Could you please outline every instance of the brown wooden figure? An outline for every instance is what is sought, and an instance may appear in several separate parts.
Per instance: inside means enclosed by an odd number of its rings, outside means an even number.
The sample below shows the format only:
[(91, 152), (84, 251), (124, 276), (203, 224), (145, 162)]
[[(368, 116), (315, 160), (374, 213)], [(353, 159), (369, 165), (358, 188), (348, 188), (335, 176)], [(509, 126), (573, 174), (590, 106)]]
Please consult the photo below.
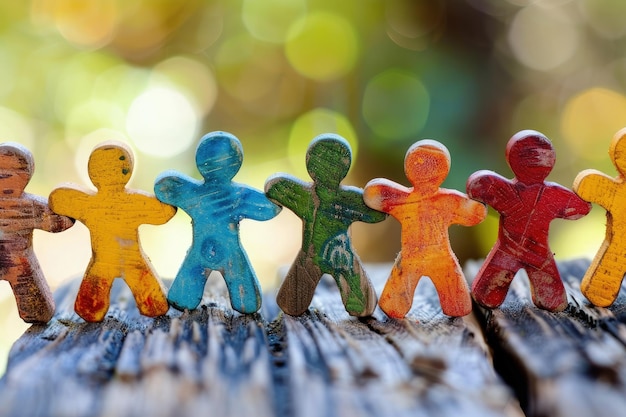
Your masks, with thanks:
[(50, 206), (56, 213), (68, 215), (84, 223), (90, 231), (92, 248), (92, 257), (80, 287), (75, 304), (75, 312), (88, 322), (102, 321), (109, 308), (109, 295), (114, 278), (123, 278), (132, 291), (141, 314), (152, 317), (165, 314), (169, 308), (165, 294), (165, 289), (142, 250), (137, 229), (142, 224), (163, 224), (174, 216), (176, 209), (159, 201), (155, 196), (145, 192), (126, 188), (133, 170), (133, 158), (131, 150), (124, 143), (111, 141), (100, 144), (92, 151), (88, 164), (88, 174), (97, 192), (70, 184), (56, 189), (50, 194)]
[(479, 171), (471, 175), (467, 183), (468, 195), (491, 206), (500, 213), (499, 235), (496, 242), (476, 276), (471, 287), (473, 299), (486, 308), (495, 308), (502, 304), (516, 272), (523, 268), (528, 274), (533, 302), (537, 307), (551, 311), (561, 311), (568, 306), (567, 296), (551, 250), (548, 243), (549, 224), (554, 218), (577, 219), (587, 214), (591, 206), (565, 187), (545, 180), (554, 167), (556, 156), (551, 142), (539, 132), (528, 130), (517, 133), (509, 141), (506, 148), (506, 159), (515, 176), (511, 181), (492, 171)]
[(9, 282), (14, 293), (20, 317), (25, 321), (31, 323), (44, 323), (49, 321), (54, 313), (54, 300), (32, 248), (33, 229), (39, 229), (51, 232), (60, 232), (72, 226), (74, 221), (67, 217), (54, 214), (45, 198), (23, 192), (34, 172), (34, 160), (29, 150), (16, 143), (2, 143), (0, 147), (0, 235), (0, 278)]
[(574, 181), (574, 191), (584, 200), (598, 204), (606, 210), (606, 233), (604, 241), (583, 278), (581, 284), (581, 292), (592, 303), (597, 306), (606, 307), (612, 304), (617, 297), (626, 271), (626, 185), (625, 181), (626, 169), (626, 128), (616, 133), (610, 145), (609, 155), (618, 172), (615, 178), (609, 176), (599, 171), (590, 169), (581, 172)]

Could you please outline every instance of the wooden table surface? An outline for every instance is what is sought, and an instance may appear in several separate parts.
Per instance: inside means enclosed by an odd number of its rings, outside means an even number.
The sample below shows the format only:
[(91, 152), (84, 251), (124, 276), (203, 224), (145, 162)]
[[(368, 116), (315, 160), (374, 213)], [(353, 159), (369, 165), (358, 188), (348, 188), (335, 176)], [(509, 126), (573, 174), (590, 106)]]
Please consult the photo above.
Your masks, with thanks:
[[(571, 305), (562, 313), (548, 313), (531, 305), (525, 275), (518, 275), (502, 308), (492, 311), (475, 308), (474, 313), (461, 319), (443, 316), (433, 286), (425, 279), (419, 284), (411, 313), (403, 320), (388, 319), (378, 308), (373, 318), (359, 319), (347, 316), (333, 280), (323, 279), (308, 313), (297, 319), (280, 313), (274, 300), (276, 294), (266, 294), (260, 314), (242, 315), (230, 309), (221, 279), (210, 279), (201, 308), (189, 313), (170, 309), (167, 315), (155, 319), (139, 316), (129, 290), (121, 281), (114, 284), (111, 308), (103, 324), (84, 323), (72, 310), (79, 280), (56, 291), (57, 313), (48, 326), (33, 325), (12, 347), (5, 376), (0, 381), (0, 416), (394, 416), (626, 416), (626, 290), (611, 308), (592, 308), (579, 293), (579, 281), (589, 263), (586, 259), (559, 263)], [(379, 294), (391, 265), (369, 265), (369, 269)], [(466, 264), (466, 275), (471, 278), (480, 264)]]

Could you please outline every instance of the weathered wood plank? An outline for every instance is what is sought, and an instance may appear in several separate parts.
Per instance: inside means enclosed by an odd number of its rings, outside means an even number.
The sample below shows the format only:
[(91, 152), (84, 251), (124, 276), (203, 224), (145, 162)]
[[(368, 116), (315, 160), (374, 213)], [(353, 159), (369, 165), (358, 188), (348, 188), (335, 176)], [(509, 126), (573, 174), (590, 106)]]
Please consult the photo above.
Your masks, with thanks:
[[(516, 390), (526, 414), (530, 416), (594, 416), (623, 415), (626, 408), (626, 295), (622, 292), (612, 307), (607, 309), (593, 306), (580, 294), (580, 281), (590, 263), (586, 259), (559, 263), (560, 274), (563, 278), (568, 295), (569, 305), (565, 311), (558, 313), (551, 313), (533, 306), (527, 278), (523, 272), (515, 278), (506, 299), (498, 310), (477, 309), (483, 321), (488, 342), (493, 349), (496, 368)], [(466, 275), (473, 278), (481, 265), (474, 263), (466, 265)]]
[[(443, 315), (435, 288), (429, 280), (423, 280), (416, 292), (412, 309), (404, 320), (389, 319), (378, 308), (373, 318), (349, 319), (330, 280), (325, 280), (318, 288), (318, 292), (312, 302), (313, 312), (303, 319), (297, 319), (285, 316), (284, 323), (288, 337), (288, 350), (291, 361), (291, 386), (302, 396), (302, 401), (296, 401), (295, 415), (382, 415), (401, 416), (405, 415), (472, 416), (521, 416), (517, 402), (496, 375), (490, 363), (488, 350), (474, 317), (452, 318)], [(389, 267), (369, 268), (379, 292)]]
[[(152, 318), (139, 315), (131, 293), (123, 282), (116, 282), (113, 288), (111, 308), (102, 323), (85, 323), (72, 310), (79, 282), (64, 287), (55, 294), (59, 308), (48, 326), (33, 326), (12, 348), (5, 376), (0, 381), (0, 416), (149, 416), (247, 415), (316, 416), (320, 415), (397, 416), (409, 415), (522, 416), (521, 410), (511, 391), (499, 378), (491, 365), (489, 350), (474, 317), (448, 318), (442, 314), (434, 287), (426, 279), (418, 288), (412, 310), (404, 320), (389, 319), (379, 309), (372, 318), (352, 318), (345, 309), (335, 282), (327, 277), (323, 278), (309, 310), (301, 318), (279, 314), (272, 294), (267, 294), (260, 314), (242, 315), (231, 310), (223, 279), (209, 279), (200, 310), (181, 312), (171, 308), (165, 317)], [(391, 265), (369, 268), (377, 290), (381, 289)]]

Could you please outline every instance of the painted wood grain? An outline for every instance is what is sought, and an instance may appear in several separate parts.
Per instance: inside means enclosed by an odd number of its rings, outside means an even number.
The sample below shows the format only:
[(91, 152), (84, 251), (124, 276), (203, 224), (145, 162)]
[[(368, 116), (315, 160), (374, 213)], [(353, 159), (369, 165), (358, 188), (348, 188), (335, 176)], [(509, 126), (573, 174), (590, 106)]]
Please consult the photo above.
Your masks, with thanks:
[(609, 149), (609, 156), (618, 172), (617, 177), (612, 177), (599, 171), (590, 169), (582, 172), (576, 177), (573, 187), (574, 191), (585, 200), (599, 205), (606, 210), (606, 231), (605, 238), (584, 277), (581, 283), (581, 291), (589, 301), (598, 306), (606, 307), (612, 304), (616, 299), (626, 272), (626, 213), (626, 186), (624, 178), (626, 171), (626, 128), (617, 132), (612, 139)]
[(243, 150), (240, 141), (233, 135), (223, 132), (214, 132), (204, 136), (199, 142), (196, 152), (196, 165), (204, 180), (197, 180), (178, 172), (168, 171), (160, 175), (155, 182), (155, 195), (163, 202), (181, 208), (191, 217), (193, 238), (192, 243), (170, 289), (167, 296), (171, 305), (181, 310), (198, 308), (207, 278), (212, 271), (219, 271), (226, 282), (233, 308), (242, 313), (253, 313), (259, 310), (261, 303), (261, 291), (259, 282), (241, 243), (239, 233), (242, 219), (269, 220), (279, 213), (280, 207), (269, 201), (263, 192), (232, 181), (243, 163)]
[(493, 207), (500, 215), (498, 238), (473, 282), (471, 292), (475, 301), (486, 308), (497, 308), (503, 301), (516, 272), (523, 268), (528, 273), (532, 298), (536, 306), (551, 311), (561, 311), (567, 307), (567, 296), (549, 244), (549, 224), (556, 218), (573, 220), (583, 217), (592, 207), (571, 191), (558, 184), (544, 181), (555, 165), (556, 155), (550, 140), (538, 132), (527, 130), (518, 133), (509, 140), (506, 149), (506, 159), (515, 176), (510, 180), (492, 171), (479, 171), (471, 175), (467, 182), (468, 195)]
[(352, 154), (348, 142), (339, 136), (327, 134), (315, 138), (308, 147), (306, 158), (306, 167), (313, 181), (306, 182), (287, 174), (276, 174), (268, 179), (265, 186), (265, 191), (270, 200), (293, 211), (303, 221), (302, 246), (278, 292), (278, 304), (283, 311), (294, 316), (302, 315), (309, 306), (320, 278), (324, 273), (333, 276), (339, 288), (346, 310), (353, 316), (369, 316), (376, 306), (377, 297), (358, 256), (353, 247), (349, 233), (349, 226), (356, 221), (371, 223), (382, 221), (385, 215), (366, 206), (363, 200), (362, 190), (356, 187), (342, 185), (341, 181), (345, 178), (351, 165)]
[(25, 189), (33, 175), (35, 167), (33, 155), (28, 149), (18, 143), (6, 142), (0, 145), (0, 279), (9, 282), (15, 297), (19, 315), (27, 323), (46, 323), (52, 318), (55, 308), (53, 297), (33, 249), (33, 230), (38, 229), (55, 233), (65, 230), (75, 224), (73, 219), (53, 213), (49, 206), (46, 198), (26, 193)]
[(109, 292), (114, 279), (120, 277), (130, 286), (141, 314), (153, 317), (165, 314), (169, 308), (165, 294), (165, 289), (141, 247), (138, 231), (140, 224), (163, 224), (174, 216), (176, 209), (157, 200), (155, 196), (142, 191), (129, 189), (126, 186), (132, 174), (134, 164), (132, 150), (124, 143), (111, 141), (102, 143), (95, 147), (90, 156), (88, 164), (88, 174), (97, 191), (70, 184), (64, 185), (53, 190), (49, 198), (51, 207), (54, 212), (74, 218), (84, 223), (90, 232), (92, 255), (75, 302), (76, 312), (85, 320), (91, 322), (102, 321), (109, 308)]
[(468, 287), (457, 258), (453, 252), (449, 241), (448, 228), (454, 224), (470, 226), (480, 223), (486, 217), (486, 207), (455, 190), (440, 188), (450, 170), (450, 156), (446, 147), (437, 141), (423, 140), (415, 143), (407, 152), (405, 159), (405, 172), (412, 186), (407, 187), (385, 179), (374, 179), (367, 184), (364, 190), (364, 200), (369, 207), (390, 214), (402, 224), (401, 249), (379, 300), (380, 307), (390, 317), (403, 318), (411, 308), (417, 283), (424, 276), (429, 277), (437, 289), (443, 313), (450, 316), (463, 316), (471, 313), (472, 305)]

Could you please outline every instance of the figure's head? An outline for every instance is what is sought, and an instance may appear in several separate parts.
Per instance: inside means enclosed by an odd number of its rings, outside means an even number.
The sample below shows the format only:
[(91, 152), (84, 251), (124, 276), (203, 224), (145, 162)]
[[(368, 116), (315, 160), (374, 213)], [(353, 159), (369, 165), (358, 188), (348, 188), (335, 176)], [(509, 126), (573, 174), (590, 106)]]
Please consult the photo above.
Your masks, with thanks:
[(30, 151), (21, 145), (16, 143), (7, 142), (0, 144), (0, 198), (7, 197), (19, 197), (32, 177), (34, 170), (34, 160)]
[(516, 177), (522, 183), (529, 184), (540, 183), (544, 181), (554, 167), (556, 157), (554, 149), (551, 143), (545, 136), (538, 132), (530, 130), (524, 130), (514, 135), (509, 141), (506, 148), (506, 158), (508, 163)]
[(196, 154), (196, 161), (197, 167), (200, 173), (207, 182), (228, 182), (234, 177), (241, 167), (243, 159), (243, 150), (240, 141), (234, 136), (225, 132), (213, 132), (204, 136), (200, 141), (197, 147)]
[(426, 139), (417, 142), (412, 145), (406, 153), (404, 165), (407, 178), (416, 189), (422, 189), (435, 190), (441, 185), (449, 173), (451, 161), (448, 149), (438, 141)]
[(623, 128), (616, 133), (613, 138), (609, 150), (609, 155), (615, 166), (617, 170), (622, 176), (626, 176), (626, 128)]
[(307, 151), (306, 158), (306, 167), (309, 174), (315, 183), (333, 188), (338, 187), (340, 183), (346, 176), (351, 165), (352, 157), (351, 149), (349, 144), (345, 139), (340, 136), (332, 134), (324, 134), (313, 139)]
[(88, 163), (88, 174), (90, 179), (97, 189), (108, 188), (112, 188), (123, 189), (129, 181), (133, 171), (134, 163), (132, 151), (126, 144), (116, 141), (108, 141), (100, 144), (95, 147), (90, 156)]

